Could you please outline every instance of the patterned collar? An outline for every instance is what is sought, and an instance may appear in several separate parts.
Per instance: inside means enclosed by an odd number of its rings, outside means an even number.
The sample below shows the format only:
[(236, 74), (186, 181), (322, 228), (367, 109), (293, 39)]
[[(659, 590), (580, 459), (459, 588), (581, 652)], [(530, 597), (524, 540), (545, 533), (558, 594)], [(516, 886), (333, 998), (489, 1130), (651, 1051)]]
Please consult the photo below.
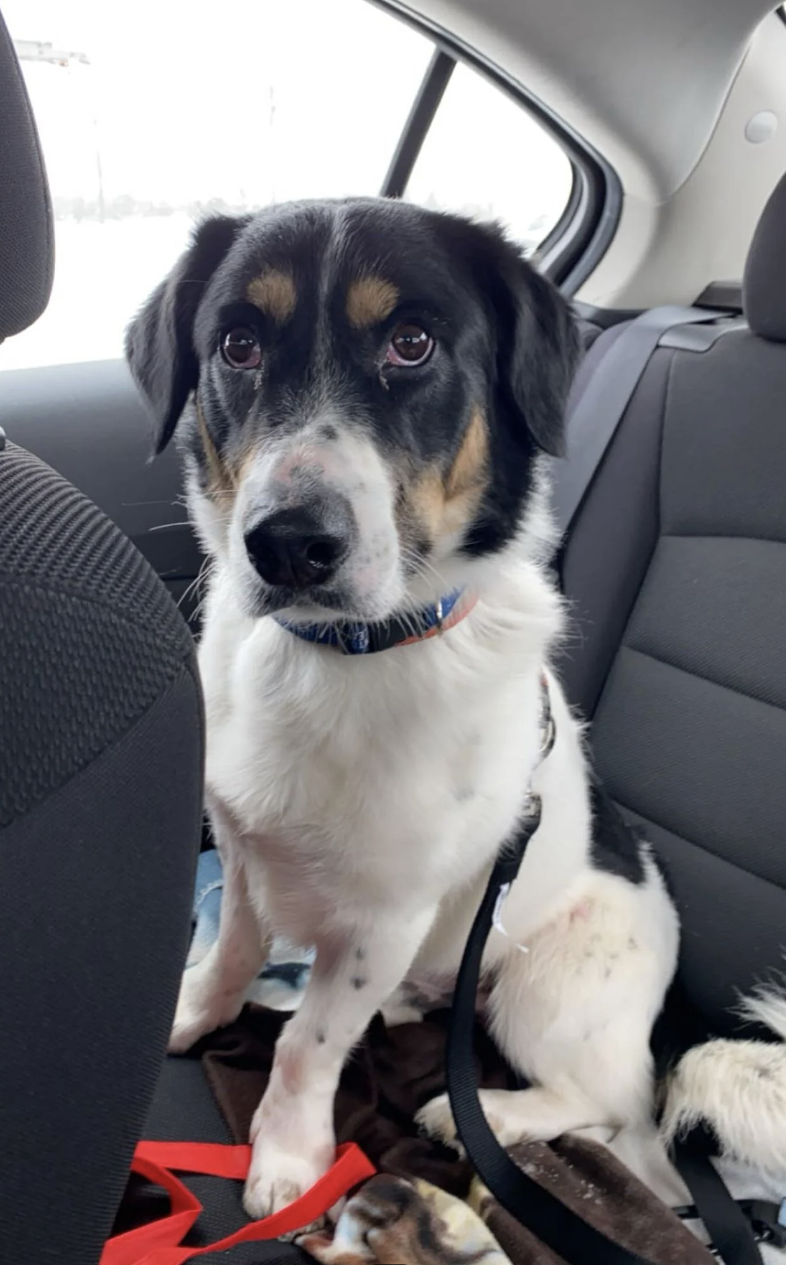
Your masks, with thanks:
[(465, 589), (459, 588), (414, 614), (375, 623), (345, 621), (337, 624), (296, 624), (274, 616), (280, 626), (303, 640), (319, 645), (331, 647), (346, 655), (366, 655), (420, 642), (445, 632), (466, 617), (474, 606), (477, 599), (461, 602)]

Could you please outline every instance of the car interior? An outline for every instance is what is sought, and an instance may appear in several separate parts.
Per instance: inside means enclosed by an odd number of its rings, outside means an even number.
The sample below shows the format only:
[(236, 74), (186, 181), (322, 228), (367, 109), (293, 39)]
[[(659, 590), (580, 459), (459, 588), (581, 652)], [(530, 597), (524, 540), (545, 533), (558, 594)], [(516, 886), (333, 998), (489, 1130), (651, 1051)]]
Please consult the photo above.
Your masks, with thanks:
[[(374, 121), (407, 47), (406, 84), (386, 127), (381, 183), (363, 188), (352, 165), (325, 191), (318, 172), (368, 137), (362, 121), (324, 131), (299, 156), (295, 196), (374, 192), (502, 219), (574, 304), (586, 348), (569, 399), (567, 456), (554, 461), (555, 506), (563, 536), (555, 564), (570, 613), (570, 633), (556, 666), (571, 702), (589, 722), (594, 765), (615, 802), (664, 857), (683, 925), (678, 985), (714, 1034), (737, 1033), (737, 998), (783, 968), (786, 885), (786, 173), (786, 18), (766, 0), (527, 0), (341, 0), (341, 26), (311, 29), (294, 3), (290, 18), (324, 72), (304, 113), (331, 112), (330, 85)], [(58, 34), (70, 7), (5, 3), (0, 43), (0, 886), (3, 976), (0, 1034), (0, 1245), (4, 1262), (96, 1263), (116, 1218), (138, 1139), (228, 1142), (232, 1139), (197, 1058), (164, 1056), (189, 936), (195, 865), (202, 829), (202, 718), (192, 638), (199, 632), (200, 547), (184, 515), (178, 455), (171, 449), (151, 464), (148, 420), (122, 357), (122, 326), (165, 270), (122, 244), (156, 224), (156, 208), (125, 210), (107, 184), (96, 211), (57, 187), (65, 166), (54, 151), (62, 80), (86, 73), (78, 52)], [(237, 28), (220, 9), (190, 10), (204, 34), (201, 66), (177, 45), (184, 8), (170, 21), (160, 0), (134, 48), (153, 51), (128, 80), (139, 94), (174, 61), (244, 141), (245, 164), (256, 164), (244, 106), (211, 94), (211, 68), (236, 54)], [(208, 1245), (244, 1224), (239, 1184), (194, 1175), (186, 1180), (205, 1208), (189, 1242)], [(197, 155), (185, 96), (149, 143), (188, 166)], [(243, 1265), (309, 1260), (290, 1243), (246, 1244), (203, 1258)], [(74, 242), (78, 231), (90, 242), (117, 230), (114, 252), (97, 255), (83, 294)], [(463, 75), (482, 86), (453, 107)], [(364, 38), (340, 54), (342, 35), (357, 28)], [(111, 174), (109, 131), (103, 136), (104, 180)], [(244, 209), (238, 195), (215, 188), (231, 209)], [(97, 24), (121, 20), (83, 4)], [(439, 149), (433, 182), (421, 165)], [(274, 6), (257, 0), (262, 31)], [(519, 189), (533, 190), (519, 217)]]

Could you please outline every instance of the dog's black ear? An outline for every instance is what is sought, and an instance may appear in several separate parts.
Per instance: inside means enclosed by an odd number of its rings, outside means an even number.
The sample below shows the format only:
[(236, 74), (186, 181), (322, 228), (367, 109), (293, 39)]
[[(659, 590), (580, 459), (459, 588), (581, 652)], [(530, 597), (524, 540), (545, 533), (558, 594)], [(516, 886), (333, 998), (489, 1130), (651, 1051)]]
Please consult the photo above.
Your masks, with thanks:
[(496, 319), (498, 387), (507, 405), (517, 413), (540, 449), (553, 456), (561, 456), (564, 450), (564, 414), (568, 393), (579, 357), (580, 345), (577, 326), (569, 305), (554, 285), (526, 261), (519, 249), (498, 228), (483, 228), (493, 263), (484, 280), (491, 293)]
[(154, 454), (159, 456), (170, 440), (190, 394), (197, 386), (199, 366), (193, 343), (194, 321), (207, 285), (249, 217), (221, 217), (206, 220), (195, 229), (190, 246), (167, 277), (153, 292), (126, 331), (125, 352), (132, 375), (148, 406), (154, 422)]

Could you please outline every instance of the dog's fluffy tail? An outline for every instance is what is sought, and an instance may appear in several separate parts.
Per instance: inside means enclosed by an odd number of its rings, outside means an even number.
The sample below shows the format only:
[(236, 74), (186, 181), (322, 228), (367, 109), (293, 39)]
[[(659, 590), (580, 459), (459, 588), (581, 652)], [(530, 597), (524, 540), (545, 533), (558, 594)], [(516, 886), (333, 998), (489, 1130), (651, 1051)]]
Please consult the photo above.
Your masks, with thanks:
[(781, 1040), (772, 1043), (756, 1040), (713, 1040), (693, 1048), (682, 1057), (668, 1083), (661, 1127), (666, 1143), (685, 1135), (700, 1123), (710, 1127), (717, 1138), (724, 1155), (768, 1173), (783, 1173), (786, 1169), (786, 987), (763, 987), (742, 1002), (739, 1013), (746, 1020), (764, 1026)]

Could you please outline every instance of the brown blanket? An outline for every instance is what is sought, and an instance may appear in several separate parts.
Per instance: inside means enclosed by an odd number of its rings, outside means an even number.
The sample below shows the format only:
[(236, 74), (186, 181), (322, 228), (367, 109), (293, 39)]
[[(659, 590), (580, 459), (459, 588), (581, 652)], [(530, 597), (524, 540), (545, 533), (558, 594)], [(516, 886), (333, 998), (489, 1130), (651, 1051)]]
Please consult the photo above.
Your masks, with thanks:
[[(403, 1180), (392, 1182), (383, 1175), (371, 1180), (348, 1204), (334, 1234), (307, 1236), (300, 1244), (326, 1265), (359, 1265), (360, 1261), (402, 1265), (565, 1265), (499, 1206), (473, 1176), (470, 1166), (448, 1149), (419, 1136), (412, 1117), (433, 1096), (444, 1091), (444, 1060), (448, 1014), (436, 1011), (421, 1022), (388, 1030), (379, 1016), (344, 1071), (336, 1101), (337, 1140), (357, 1142), (381, 1173)], [(600, 1144), (567, 1136), (553, 1144), (529, 1143), (513, 1148), (512, 1156), (536, 1182), (556, 1193), (564, 1203), (610, 1237), (659, 1265), (712, 1265), (713, 1257), (666, 1207)], [(268, 1079), (274, 1045), (286, 1015), (247, 1005), (237, 1023), (209, 1037), (201, 1048), (206, 1075), (235, 1140), (246, 1143), (251, 1119)], [(479, 1084), (490, 1087), (516, 1087), (511, 1075), (489, 1037), (478, 1026), (475, 1047)], [(446, 1195), (465, 1201), (460, 1209)]]

